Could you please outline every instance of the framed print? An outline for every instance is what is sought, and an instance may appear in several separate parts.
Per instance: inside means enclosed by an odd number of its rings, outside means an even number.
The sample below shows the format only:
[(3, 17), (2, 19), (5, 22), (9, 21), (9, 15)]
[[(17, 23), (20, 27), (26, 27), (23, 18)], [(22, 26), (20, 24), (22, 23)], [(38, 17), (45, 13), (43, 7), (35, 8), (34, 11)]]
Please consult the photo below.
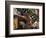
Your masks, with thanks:
[(6, 23), (5, 21), (6, 26), (5, 30), (6, 28), (6, 37), (10, 37), (23, 36), (33, 36), (36, 35), (34, 36), (39, 35), (45, 35), (45, 3), (42, 3), (38, 2), (40, 3), (36, 2), (25, 2), (11, 1), (5, 1), (5, 17)]

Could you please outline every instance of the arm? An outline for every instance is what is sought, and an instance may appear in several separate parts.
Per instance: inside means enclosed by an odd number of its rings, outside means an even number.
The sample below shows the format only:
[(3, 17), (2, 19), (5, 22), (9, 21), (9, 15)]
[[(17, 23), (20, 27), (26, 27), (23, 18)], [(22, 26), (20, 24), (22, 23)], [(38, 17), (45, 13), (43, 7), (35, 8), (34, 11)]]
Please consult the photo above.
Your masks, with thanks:
[(19, 15), (15, 15), (22, 18), (26, 20), (27, 19), (26, 16)]

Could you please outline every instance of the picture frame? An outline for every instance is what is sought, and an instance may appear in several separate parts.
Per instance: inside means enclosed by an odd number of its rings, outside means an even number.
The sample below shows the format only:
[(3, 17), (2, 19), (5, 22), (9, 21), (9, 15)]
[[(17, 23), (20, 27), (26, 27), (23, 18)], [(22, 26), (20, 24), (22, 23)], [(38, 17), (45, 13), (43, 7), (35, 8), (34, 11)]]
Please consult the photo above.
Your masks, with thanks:
[[(25, 36), (34, 36), (41, 35), (45, 35), (45, 3), (37, 2), (24, 2), (20, 1), (22, 2), (18, 1), (5, 1), (5, 31), (6, 35), (5, 33), (6, 37), (12, 37)], [(13, 11), (13, 8), (18, 8), (16, 9), (21, 8), (22, 10), (22, 8), (26, 9), (24, 8), (30, 8), (36, 10), (34, 9), (39, 9), (39, 13), (40, 17), (39, 15), (40, 21), (39, 19), (40, 23), (39, 21), (40, 25), (39, 23), (39, 29), (15, 29), (15, 31), (13, 31), (13, 27), (10, 25), (13, 25), (13, 20), (12, 22), (13, 18), (13, 13), (15, 9)], [(18, 19), (14, 20), (16, 25), (15, 28), (17, 27), (18, 20), (16, 20)], [(20, 19), (22, 19), (21, 17)], [(11, 11), (11, 9), (12, 9), (12, 10)], [(11, 33), (11, 31), (12, 31), (12, 32)]]

